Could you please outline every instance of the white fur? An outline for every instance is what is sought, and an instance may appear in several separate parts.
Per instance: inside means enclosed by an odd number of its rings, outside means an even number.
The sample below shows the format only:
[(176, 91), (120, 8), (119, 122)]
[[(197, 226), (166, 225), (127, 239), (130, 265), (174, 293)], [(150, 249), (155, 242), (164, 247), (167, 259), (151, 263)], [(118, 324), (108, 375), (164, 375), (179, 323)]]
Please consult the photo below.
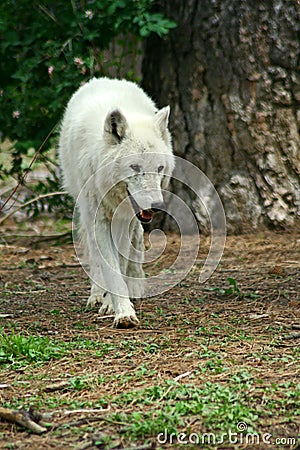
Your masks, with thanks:
[(114, 326), (119, 327), (137, 326), (138, 322), (131, 299), (143, 296), (143, 228), (136, 215), (128, 194), (134, 199), (139, 209), (148, 210), (154, 204), (162, 203), (163, 199), (161, 188), (166, 188), (174, 166), (174, 160), (168, 126), (169, 106), (158, 111), (152, 100), (136, 84), (123, 80), (102, 78), (92, 80), (77, 91), (68, 104), (62, 124), (59, 147), (59, 153), (63, 176), (64, 186), (75, 199), (80, 212), (80, 220), (86, 237), (84, 243), (89, 254), (90, 274), (92, 281), (91, 294), (87, 304), (91, 306), (101, 303), (100, 314), (115, 313)]

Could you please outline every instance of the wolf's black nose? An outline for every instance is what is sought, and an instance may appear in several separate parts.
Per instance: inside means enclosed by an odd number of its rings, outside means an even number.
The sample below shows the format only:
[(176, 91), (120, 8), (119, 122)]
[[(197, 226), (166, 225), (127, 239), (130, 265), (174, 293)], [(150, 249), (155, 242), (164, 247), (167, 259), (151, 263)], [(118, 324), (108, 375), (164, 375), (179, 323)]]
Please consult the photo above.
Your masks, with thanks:
[(166, 208), (166, 206), (164, 202), (154, 202), (156, 203), (152, 203), (151, 208), (151, 209), (153, 212), (157, 212), (163, 210), (167, 209)]

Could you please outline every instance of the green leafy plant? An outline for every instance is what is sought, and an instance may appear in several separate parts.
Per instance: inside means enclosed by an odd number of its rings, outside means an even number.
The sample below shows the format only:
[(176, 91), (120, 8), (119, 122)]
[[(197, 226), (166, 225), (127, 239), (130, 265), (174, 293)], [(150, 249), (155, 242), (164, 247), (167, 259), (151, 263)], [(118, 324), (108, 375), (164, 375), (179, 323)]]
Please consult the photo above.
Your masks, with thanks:
[(228, 277), (228, 281), (230, 286), (228, 288), (210, 287), (206, 289), (210, 291), (215, 291), (223, 295), (228, 295), (237, 294), (239, 297), (241, 294), (241, 292), (237, 285), (237, 284), (236, 280), (230, 277)]
[(133, 438), (152, 436), (157, 434), (166, 428), (169, 433), (176, 432), (184, 423), (184, 416), (189, 415), (200, 415), (204, 423), (218, 432), (234, 428), (239, 421), (243, 420), (251, 425), (255, 423), (258, 417), (254, 408), (247, 405), (246, 400), (248, 392), (251, 387), (251, 382), (248, 375), (245, 379), (239, 378), (233, 382), (230, 388), (217, 383), (206, 382), (202, 387), (197, 387), (190, 384), (180, 384), (169, 380), (162, 386), (156, 385), (120, 394), (112, 400), (115, 406), (122, 407), (129, 405), (134, 402), (140, 405), (148, 405), (150, 409), (142, 408), (138, 411), (126, 413), (117, 412), (110, 415), (113, 420), (120, 421), (126, 424), (123, 432)]
[(52, 342), (49, 338), (37, 336), (18, 334), (13, 331), (10, 333), (2, 333), (0, 337), (0, 364), (11, 363), (9, 364), (19, 365), (31, 363), (42, 363), (48, 361), (53, 358), (58, 358), (64, 355), (67, 350), (64, 346)]
[(252, 292), (242, 292), (240, 288), (238, 287), (237, 282), (234, 278), (228, 277), (227, 280), (229, 284), (229, 287), (225, 288), (213, 287), (209, 287), (205, 289), (208, 291), (213, 291), (217, 292), (222, 295), (235, 295), (242, 298), (247, 297), (251, 299), (256, 299), (260, 297), (260, 295), (256, 293)]
[[(1, 140), (8, 139), (11, 143), (9, 164), (0, 160), (0, 172), (3, 176), (12, 175), (20, 179), (31, 161), (25, 156), (39, 148), (51, 130), (55, 130), (44, 145), (41, 157), (54, 145), (59, 128), (58, 124), (68, 100), (78, 87), (93, 77), (114, 74), (119, 76), (121, 71), (123, 76), (130, 79), (135, 78), (135, 67), (140, 46), (141, 39), (153, 33), (163, 37), (176, 24), (153, 11), (154, 0), (96, 0), (92, 2), (80, 0), (50, 2), (46, 0), (40, 2), (25, 0), (18, 2), (14, 0), (3, 0), (0, 6), (0, 120)], [(58, 182), (55, 170), (51, 170), (51, 175), (46, 181), (38, 184), (36, 192), (41, 193), (57, 190)], [(107, 52), (112, 41), (119, 47), (115, 55)], [(59, 200), (55, 198), (52, 202), (47, 198), (51, 205)], [(30, 208), (37, 208), (35, 204)]]
[(88, 380), (85, 378), (87, 377), (75, 377), (70, 379), (70, 387), (76, 390), (90, 389), (90, 386)]

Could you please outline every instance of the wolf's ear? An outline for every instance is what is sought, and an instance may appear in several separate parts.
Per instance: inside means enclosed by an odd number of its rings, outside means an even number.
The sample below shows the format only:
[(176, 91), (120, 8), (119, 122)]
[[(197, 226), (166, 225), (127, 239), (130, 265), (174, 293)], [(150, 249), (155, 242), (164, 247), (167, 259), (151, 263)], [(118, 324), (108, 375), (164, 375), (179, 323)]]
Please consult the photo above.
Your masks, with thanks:
[(155, 118), (155, 123), (163, 136), (167, 129), (168, 125), (169, 116), (170, 112), (170, 106), (166, 106), (157, 112)]
[(119, 110), (115, 110), (107, 115), (104, 126), (104, 131), (107, 138), (110, 144), (120, 143), (124, 137), (128, 126), (126, 119), (123, 115)]

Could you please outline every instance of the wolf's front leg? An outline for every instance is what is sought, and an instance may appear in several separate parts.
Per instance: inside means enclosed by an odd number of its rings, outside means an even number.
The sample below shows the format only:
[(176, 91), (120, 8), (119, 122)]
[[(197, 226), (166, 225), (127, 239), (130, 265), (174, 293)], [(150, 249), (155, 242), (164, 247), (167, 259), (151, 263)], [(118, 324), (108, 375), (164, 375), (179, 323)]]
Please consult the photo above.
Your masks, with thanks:
[(125, 278), (129, 292), (130, 299), (138, 298), (142, 298), (144, 294), (144, 279), (145, 277), (143, 267), (142, 265), (144, 261), (144, 239), (143, 228), (141, 224), (137, 221), (132, 221), (133, 225), (130, 231), (131, 233), (130, 238), (131, 244), (128, 262), (126, 269), (126, 278)]
[(128, 297), (124, 303), (124, 298), (115, 295), (112, 299), (115, 310), (114, 327), (117, 328), (131, 328), (135, 327), (139, 325), (139, 321), (136, 316), (133, 304), (131, 302)]
[(118, 328), (128, 328), (137, 326), (139, 323), (133, 305), (130, 300), (127, 286), (123, 278), (120, 268), (118, 253), (112, 240), (109, 221), (105, 217), (101, 217), (101, 210), (94, 224), (93, 230), (90, 230), (89, 237), (90, 241), (89, 248), (92, 273), (94, 274), (94, 281), (97, 285), (102, 287), (105, 291), (109, 293), (111, 299), (111, 303), (115, 313), (114, 326)]
[[(129, 328), (138, 325), (138, 319), (136, 318), (134, 309), (132, 304), (129, 299), (129, 304), (125, 299), (119, 296), (103, 290), (92, 281), (91, 295), (90, 296), (87, 303), (87, 306), (93, 307), (97, 305), (101, 305), (98, 311), (100, 315), (115, 314), (114, 326), (118, 328)], [(97, 278), (99, 282), (100, 277), (95, 274), (94, 277), (98, 277)], [(118, 290), (117, 286), (115, 286), (115, 290)]]
[(138, 220), (134, 218), (129, 225), (128, 230), (126, 227), (124, 235), (118, 231), (118, 239), (117, 246), (119, 254), (119, 258), (121, 271), (128, 288), (130, 299), (142, 298), (144, 293), (144, 273), (142, 265), (144, 258), (144, 248), (143, 229)]
[[(86, 234), (90, 266), (90, 275), (92, 279), (92, 290), (89, 304), (92, 305), (99, 297), (97, 293), (101, 292), (102, 300), (102, 305), (108, 307), (110, 311), (113, 309), (115, 314), (114, 326), (118, 328), (126, 328), (138, 326), (139, 322), (136, 316), (135, 311), (129, 297), (128, 289), (121, 273), (118, 254), (111, 236), (111, 224), (102, 208), (101, 203), (94, 197), (82, 194), (79, 200), (80, 215), (86, 229)], [(103, 297), (103, 292), (107, 292), (111, 301), (106, 306), (106, 301)]]
[(102, 313), (108, 310), (110, 312), (113, 310), (115, 314), (114, 323), (114, 327), (119, 328), (129, 328), (137, 326), (139, 323), (133, 305), (130, 300), (127, 286), (121, 274), (118, 259), (114, 252), (110, 242), (106, 240), (105, 245), (101, 245), (98, 249), (98, 252), (102, 254), (94, 255), (97, 260), (97, 266), (101, 260), (101, 270), (97, 271), (96, 280), (97, 284), (101, 284), (107, 293), (108, 298), (104, 297), (102, 301), (102, 306), (99, 311)]

